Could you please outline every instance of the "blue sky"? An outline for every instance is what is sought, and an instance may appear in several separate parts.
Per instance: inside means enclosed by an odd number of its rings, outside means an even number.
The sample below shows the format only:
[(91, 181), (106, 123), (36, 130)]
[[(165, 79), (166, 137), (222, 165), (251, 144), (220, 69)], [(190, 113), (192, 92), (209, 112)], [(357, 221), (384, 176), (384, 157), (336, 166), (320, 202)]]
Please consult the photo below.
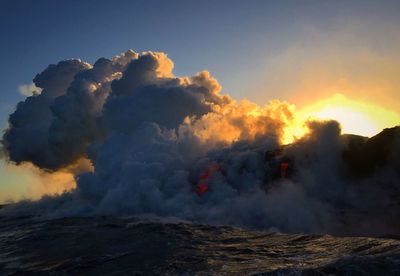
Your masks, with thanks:
[[(367, 19), (376, 26), (385, 22), (400, 23), (400, 2), (396, 1), (223, 1), (3, 1), (0, 3), (1, 65), (0, 123), (4, 126), (9, 112), (17, 102), (24, 98), (16, 92), (18, 85), (30, 83), (33, 77), (51, 63), (55, 63), (62, 59), (77, 58), (92, 62), (101, 57), (111, 57), (130, 48), (137, 51), (152, 50), (167, 52), (175, 63), (175, 73), (179, 75), (189, 75), (204, 69), (209, 70), (221, 83), (224, 89), (236, 98), (249, 98), (258, 102), (272, 98), (280, 98), (279, 91), (263, 91), (264, 95), (260, 97), (253, 91), (268, 75), (259, 73), (269, 71), (268, 62), (294, 45), (305, 45), (314, 38), (306, 32), (313, 28), (321, 33), (335, 32), (353, 22), (362, 22)], [(377, 33), (383, 31), (378, 28)]]
[[(400, 68), (400, 1), (222, 1), (34, 1), (2, 0), (0, 4), (0, 61), (0, 125), (2, 129), (6, 128), (8, 115), (12, 112), (17, 102), (26, 97), (18, 93), (18, 85), (30, 83), (35, 75), (43, 70), (50, 64), (64, 59), (79, 58), (92, 63), (100, 57), (111, 57), (131, 48), (138, 52), (149, 50), (166, 52), (174, 62), (176, 75), (191, 75), (201, 70), (207, 70), (220, 81), (225, 92), (237, 99), (247, 98), (260, 104), (274, 98), (290, 101), (301, 106), (305, 104), (302, 94), (315, 99), (330, 96), (329, 93), (340, 92), (354, 98), (377, 102), (390, 109), (400, 108), (399, 83), (398, 73)], [(16, 182), (16, 176), (5, 172), (1, 163), (0, 170), (1, 184)], [(309, 95), (310, 88), (315, 94)], [(332, 88), (325, 91), (323, 87)]]

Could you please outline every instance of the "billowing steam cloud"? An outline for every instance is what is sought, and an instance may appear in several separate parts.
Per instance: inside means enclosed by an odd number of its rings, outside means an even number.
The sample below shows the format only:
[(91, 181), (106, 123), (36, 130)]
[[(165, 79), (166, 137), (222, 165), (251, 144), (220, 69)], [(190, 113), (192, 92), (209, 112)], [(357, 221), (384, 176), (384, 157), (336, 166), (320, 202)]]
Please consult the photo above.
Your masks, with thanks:
[[(335, 122), (309, 122), (310, 133), (290, 146), (281, 147), (280, 143), (286, 127), (293, 121), (293, 107), (286, 103), (273, 100), (263, 108), (248, 101), (236, 102), (227, 95), (220, 94), (221, 86), (206, 70), (191, 77), (178, 77), (173, 75), (173, 62), (163, 53), (147, 52), (140, 54), (129, 51), (111, 59), (100, 58), (93, 66), (79, 60), (68, 60), (50, 66), (34, 78), (34, 84), (43, 92), (32, 95), (19, 104), (9, 120), (9, 127), (3, 136), (3, 146), (9, 159), (17, 164), (28, 162), (46, 171), (74, 170), (77, 188), (61, 196), (44, 198), (36, 203), (27, 203), (30, 209), (52, 216), (85, 215), (136, 215), (169, 216), (200, 222), (235, 225), (268, 229), (273, 228), (285, 231), (308, 231), (337, 233), (400, 234), (400, 225), (395, 218), (400, 215), (399, 197), (400, 193), (398, 155), (389, 152), (400, 152), (399, 134), (388, 143), (384, 160), (365, 175), (353, 177), (347, 164), (343, 156), (352, 144), (340, 135), (340, 126)], [(275, 159), (266, 160), (266, 153), (280, 150), (280, 155), (289, 160), (293, 176), (277, 179), (274, 165)], [(82, 160), (89, 160), (93, 168), (81, 168)], [(206, 183), (205, 192), (198, 193), (199, 183)], [(23, 209), (24, 203), (17, 208)]]

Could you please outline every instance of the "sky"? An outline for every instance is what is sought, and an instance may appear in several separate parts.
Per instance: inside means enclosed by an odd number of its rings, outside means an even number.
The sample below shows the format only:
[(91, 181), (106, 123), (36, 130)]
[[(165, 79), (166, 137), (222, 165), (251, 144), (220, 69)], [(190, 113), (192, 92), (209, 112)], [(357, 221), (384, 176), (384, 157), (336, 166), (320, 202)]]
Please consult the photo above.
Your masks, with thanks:
[[(4, 130), (7, 126), (7, 119), (17, 103), (26, 97), (19, 90), (20, 85), (29, 85), (36, 74), (44, 70), (48, 65), (64, 59), (77, 58), (92, 63), (101, 57), (111, 57), (130, 49), (140, 52), (149, 50), (166, 52), (175, 64), (174, 75), (192, 75), (202, 70), (208, 70), (222, 84), (222, 90), (238, 100), (246, 98), (262, 105), (273, 99), (280, 99), (296, 105), (299, 110), (319, 105), (318, 113), (330, 114), (331, 109), (322, 111), (325, 101), (338, 102), (363, 111), (369, 110), (370, 120), (376, 120), (379, 126), (395, 125), (400, 107), (400, 50), (400, 1), (170, 1), (12, 1), (2, 0), (0, 4), (0, 127)], [(17, 182), (24, 182), (23, 176), (11, 169), (2, 161), (0, 167), (0, 192), (10, 189)]]

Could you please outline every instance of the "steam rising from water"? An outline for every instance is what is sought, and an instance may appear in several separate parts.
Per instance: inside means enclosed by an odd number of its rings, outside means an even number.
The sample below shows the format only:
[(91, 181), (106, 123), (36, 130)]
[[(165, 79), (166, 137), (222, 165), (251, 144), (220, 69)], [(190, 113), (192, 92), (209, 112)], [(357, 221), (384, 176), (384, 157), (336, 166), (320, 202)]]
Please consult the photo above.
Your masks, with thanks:
[[(69, 170), (75, 174), (77, 189), (56, 197), (47, 197), (36, 203), (21, 203), (15, 207), (15, 211), (29, 211), (51, 216), (97, 215), (120, 215), (171, 216), (200, 222), (234, 225), (295, 232), (325, 232), (343, 234), (400, 234), (400, 228), (396, 218), (400, 214), (398, 157), (391, 153), (385, 165), (363, 178), (345, 177), (342, 153), (348, 146), (341, 136), (339, 123), (333, 121), (308, 123), (309, 133), (291, 146), (285, 147), (285, 155), (296, 162), (296, 177), (272, 180), (273, 171), (264, 160), (265, 152), (278, 148), (295, 116), (293, 106), (283, 102), (273, 101), (262, 107), (248, 101), (237, 102), (227, 95), (221, 93), (221, 86), (206, 70), (191, 77), (177, 77), (172, 74), (173, 62), (163, 53), (147, 52), (140, 54), (130, 51), (110, 59), (100, 58), (93, 66), (79, 60), (68, 60), (50, 66), (34, 78), (34, 84), (43, 91), (39, 94), (34, 94), (18, 104), (16, 111), (10, 115), (9, 126), (3, 138), (3, 144), (8, 158), (17, 164), (28, 162), (44, 170), (54, 172)], [(207, 178), (209, 189), (202, 197), (194, 193), (199, 179), (206, 169), (216, 164), (220, 169)], [(93, 167), (76, 167), (76, 163), (88, 159)], [(390, 151), (399, 152), (400, 142), (390, 145)]]

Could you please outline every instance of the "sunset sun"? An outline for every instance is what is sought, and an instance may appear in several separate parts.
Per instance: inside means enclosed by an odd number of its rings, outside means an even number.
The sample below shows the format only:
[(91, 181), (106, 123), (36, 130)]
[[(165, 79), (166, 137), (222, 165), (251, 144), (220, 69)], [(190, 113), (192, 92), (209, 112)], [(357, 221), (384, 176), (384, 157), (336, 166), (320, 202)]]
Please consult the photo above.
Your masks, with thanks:
[(394, 111), (389, 110), (371, 103), (350, 99), (341, 94), (337, 94), (327, 99), (311, 104), (300, 111), (300, 116), (304, 119), (313, 119), (313, 118), (325, 120), (330, 119), (337, 120), (341, 125), (342, 129), (342, 133), (355, 134), (370, 137), (380, 132), (383, 128), (392, 127), (400, 122), (400, 115)]
[(281, 141), (284, 144), (289, 144), (302, 137), (309, 131), (306, 123), (309, 121), (321, 121), (334, 120), (339, 122), (342, 134), (354, 134), (367, 137), (371, 137), (377, 134), (385, 128), (389, 128), (398, 125), (400, 121), (400, 114), (396, 112), (374, 104), (348, 98), (341, 94), (335, 94), (329, 98), (312, 103), (294, 113), (293, 120), (289, 122), (284, 131)]

